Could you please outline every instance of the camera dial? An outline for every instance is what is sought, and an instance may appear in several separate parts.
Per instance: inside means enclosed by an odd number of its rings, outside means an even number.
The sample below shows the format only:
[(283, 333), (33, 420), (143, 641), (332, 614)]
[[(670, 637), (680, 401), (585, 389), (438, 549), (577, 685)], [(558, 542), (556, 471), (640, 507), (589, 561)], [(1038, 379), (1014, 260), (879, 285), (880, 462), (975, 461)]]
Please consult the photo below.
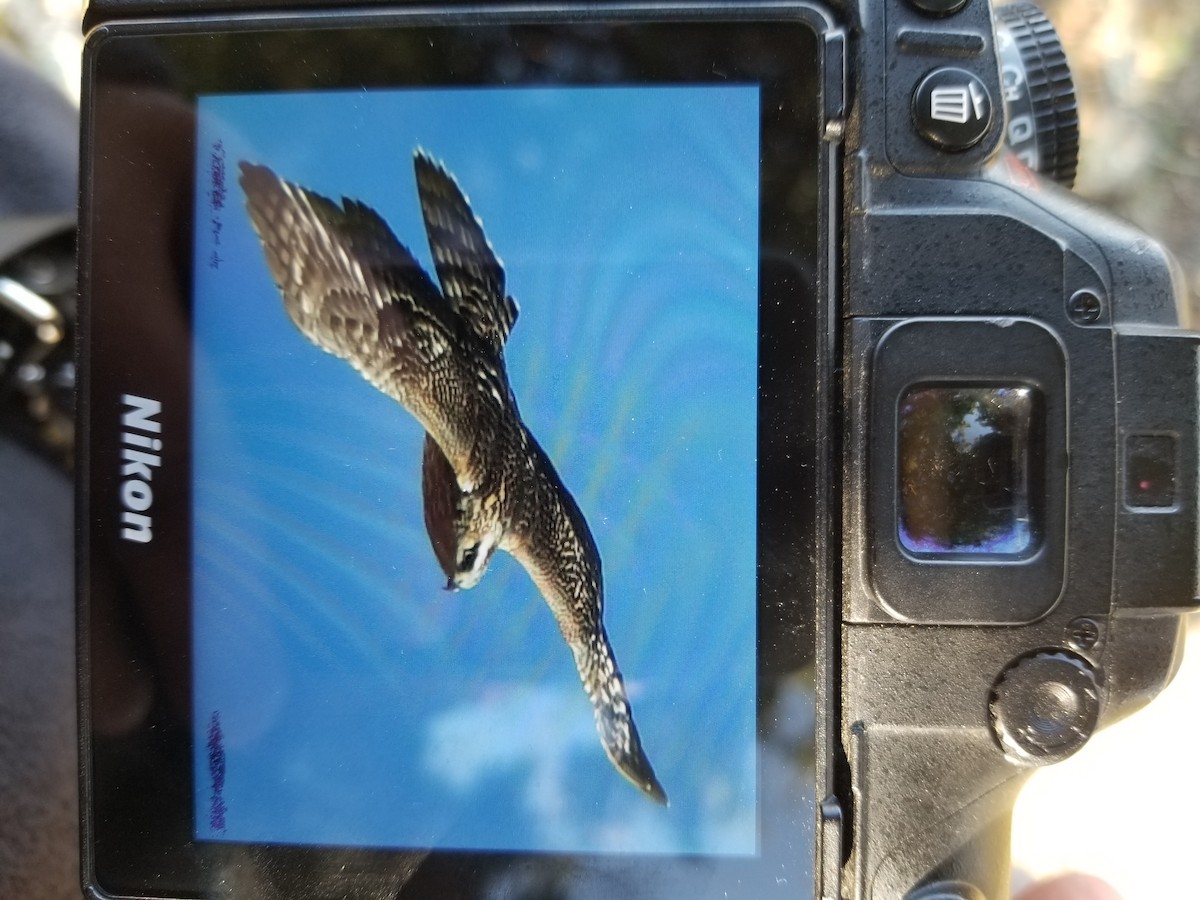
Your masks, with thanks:
[(993, 731), (1005, 753), (1014, 763), (1038, 766), (1060, 761), (1077, 751), (1093, 733), (1098, 723), (1100, 704), (1100, 691), (1097, 674), (1089, 662), (1081, 657), (1059, 650), (1048, 650), (1025, 656), (1011, 663), (994, 686), (990, 703), (990, 712)]
[(1005, 142), (1014, 154), (1030, 168), (1067, 187), (1074, 186), (1079, 146), (1079, 120), (1074, 86), (1066, 56), (1054, 27), (1033, 3), (1017, 2), (996, 9), (996, 43), (1001, 69), (1002, 94), (1007, 116)]

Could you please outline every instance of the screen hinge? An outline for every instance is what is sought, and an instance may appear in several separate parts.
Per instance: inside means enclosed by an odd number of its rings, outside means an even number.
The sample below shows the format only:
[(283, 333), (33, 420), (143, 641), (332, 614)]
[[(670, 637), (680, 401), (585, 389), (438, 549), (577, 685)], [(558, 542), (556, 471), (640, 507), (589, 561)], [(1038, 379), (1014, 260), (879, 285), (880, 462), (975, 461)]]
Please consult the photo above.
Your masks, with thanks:
[(838, 798), (831, 794), (822, 801), (819, 809), (818, 832), (816, 855), (816, 864), (818, 896), (823, 900), (839, 900), (842, 896), (841, 890), (843, 821), (841, 806)]
[(846, 35), (843, 30), (837, 29), (824, 33), (824, 54), (822, 100), (822, 135), (825, 140), (839, 142), (844, 135), (846, 120), (847, 92), (846, 53)]

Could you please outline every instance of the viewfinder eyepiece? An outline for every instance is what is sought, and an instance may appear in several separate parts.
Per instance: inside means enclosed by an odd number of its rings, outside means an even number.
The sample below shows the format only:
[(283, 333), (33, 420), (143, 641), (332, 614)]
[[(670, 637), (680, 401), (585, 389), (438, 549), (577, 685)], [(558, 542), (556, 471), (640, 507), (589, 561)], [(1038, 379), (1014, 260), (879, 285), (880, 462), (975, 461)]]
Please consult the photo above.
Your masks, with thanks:
[(1036, 551), (1042, 539), (1041, 505), (1044, 458), (1044, 401), (1039, 389), (1021, 384), (975, 385), (916, 384), (901, 396), (898, 409), (897, 524), (899, 541), (905, 550), (918, 556), (989, 555), (1024, 557)]

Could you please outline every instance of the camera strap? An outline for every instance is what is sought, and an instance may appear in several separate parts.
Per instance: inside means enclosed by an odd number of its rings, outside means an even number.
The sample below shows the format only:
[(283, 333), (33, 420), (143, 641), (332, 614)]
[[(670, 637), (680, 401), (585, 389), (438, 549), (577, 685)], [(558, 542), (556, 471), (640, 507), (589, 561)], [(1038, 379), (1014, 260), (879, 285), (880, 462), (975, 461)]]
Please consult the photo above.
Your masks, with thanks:
[(75, 241), (76, 218), (74, 213), (12, 217), (0, 220), (0, 428), (68, 470), (73, 466), (74, 440), (73, 414), (75, 381), (73, 353), (76, 292)]

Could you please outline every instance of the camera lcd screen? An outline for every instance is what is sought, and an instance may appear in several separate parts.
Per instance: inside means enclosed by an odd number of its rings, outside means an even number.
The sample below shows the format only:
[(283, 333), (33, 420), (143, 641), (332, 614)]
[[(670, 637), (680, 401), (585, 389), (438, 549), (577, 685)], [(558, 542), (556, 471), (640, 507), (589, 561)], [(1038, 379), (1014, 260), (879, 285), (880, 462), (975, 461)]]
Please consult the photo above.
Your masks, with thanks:
[(823, 334), (826, 147), (819, 135), (820, 44), (815, 19), (795, 10), (788, 21), (570, 22), (441, 17), (188, 26), (163, 35), (146, 25), (92, 40), (82, 276), (88, 303), (83, 399), (87, 441), (85, 863), (91, 882), (114, 894), (203, 894), (234, 877), (303, 895), (327, 878), (403, 886), (402, 896), (646, 896), (805, 896), (810, 890), (817, 776), (815, 637), (822, 586), (815, 561), (818, 386), (832, 357)]
[[(754, 85), (340, 91), (204, 96), (197, 103), (197, 241), (195, 250), (193, 452), (193, 709), (198, 837), (215, 840), (537, 851), (753, 854), (758, 799), (755, 761), (757, 269), (759, 89)], [(374, 268), (400, 283), (363, 287), (372, 301), (401, 307), (446, 254), (453, 272), (414, 299), (415, 315), (430, 315), (481, 260), (437, 225), (455, 212), (444, 177), (451, 174), (480, 224), (518, 309), (501, 357), (517, 413), (546, 456), (517, 445), (492, 454), (502, 471), (482, 471), (481, 504), (504, 495), (506, 515), (535, 521), (472, 587), (451, 592), (432, 545), (421, 465), (426, 432), (385, 375), (377, 388), (355, 368), (408, 366), (408, 323), (394, 342), (345, 296), (360, 281), (337, 267)], [(671, 802), (667, 818), (606, 761), (586, 693), (548, 603), (573, 602), (598, 608), (564, 623), (596, 619), (603, 620), (646, 752)], [(435, 355), (409, 403), (446, 431), (463, 427), (478, 441), (514, 441), (494, 396), (480, 412), (470, 395), (499, 385), (437, 368)], [(259, 202), (247, 163), (263, 165), (290, 185), (281, 216), (304, 216), (320, 196), (364, 202), (386, 225), (328, 213), (311, 247), (302, 229), (256, 234), (250, 211)], [(603, 577), (598, 587), (568, 584), (569, 601), (540, 590), (518, 561), (552, 553), (596, 553)], [(543, 458), (556, 471), (595, 541), (557, 534), (564, 501), (534, 490)], [(287, 305), (345, 303), (310, 330), (329, 345), (353, 344), (342, 359), (301, 333)], [(466, 353), (472, 365), (501, 367), (473, 341), (447, 327), (445, 353)], [(374, 245), (386, 226), (417, 264), (397, 263)], [(286, 299), (273, 279), (267, 256), (296, 250), (284, 273)]]

